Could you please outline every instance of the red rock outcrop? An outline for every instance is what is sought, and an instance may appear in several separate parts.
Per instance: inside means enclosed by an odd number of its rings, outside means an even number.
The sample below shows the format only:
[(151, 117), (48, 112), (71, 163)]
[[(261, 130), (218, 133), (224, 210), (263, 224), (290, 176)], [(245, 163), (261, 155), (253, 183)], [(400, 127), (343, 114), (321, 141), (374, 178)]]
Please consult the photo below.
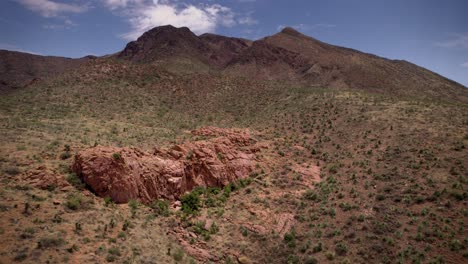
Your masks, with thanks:
[(76, 156), (72, 168), (95, 193), (102, 197), (109, 197), (118, 203), (124, 203), (131, 199), (138, 199), (145, 203), (159, 198), (176, 199), (183, 194), (197, 186), (222, 187), (233, 181), (243, 178), (248, 177), (256, 162), (254, 152), (258, 150), (254, 145), (254, 141), (246, 130), (224, 129), (210, 127), (192, 131), (192, 135), (208, 138), (162, 149), (156, 149), (152, 154), (135, 148), (123, 148), (99, 146), (81, 151)]

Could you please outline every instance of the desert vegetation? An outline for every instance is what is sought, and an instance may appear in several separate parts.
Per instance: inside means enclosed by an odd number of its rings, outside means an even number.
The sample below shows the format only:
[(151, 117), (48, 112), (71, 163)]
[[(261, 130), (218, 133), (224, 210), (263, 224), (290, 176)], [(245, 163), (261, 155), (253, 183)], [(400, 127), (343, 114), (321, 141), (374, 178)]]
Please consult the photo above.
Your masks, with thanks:
[[(307, 85), (287, 82), (258, 80), (213, 72), (174, 74), (178, 64), (172, 64), (171, 72), (155, 64), (134, 63), (110, 57), (94, 59), (76, 70), (0, 95), (0, 172), (0, 262), (49, 263), (317, 263), (465, 263), (468, 257), (467, 222), (467, 104), (460, 100), (382, 93), (370, 90)], [(205, 140), (204, 136), (194, 135), (189, 131), (205, 126), (248, 129), (256, 142), (255, 167), (249, 175), (220, 187), (196, 187), (176, 201), (162, 198), (149, 202), (132, 199), (127, 203), (117, 203), (110, 197), (98, 197), (71, 167), (77, 152), (97, 146), (130, 147), (154, 153), (155, 148)], [(117, 165), (124, 162), (122, 152), (108, 154)], [(196, 153), (190, 151), (181, 159), (187, 163), (196, 158)], [(220, 154), (216, 158), (221, 161), (229, 158)]]

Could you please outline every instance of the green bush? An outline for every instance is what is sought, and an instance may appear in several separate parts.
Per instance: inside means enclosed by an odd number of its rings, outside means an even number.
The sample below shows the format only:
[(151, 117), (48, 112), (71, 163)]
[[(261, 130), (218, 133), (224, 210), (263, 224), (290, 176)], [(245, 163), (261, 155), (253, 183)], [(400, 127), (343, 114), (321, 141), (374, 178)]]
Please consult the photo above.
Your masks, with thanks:
[(106, 197), (104, 198), (105, 206), (107, 207), (115, 205), (115, 204), (111, 197)]
[(177, 262), (182, 261), (184, 257), (184, 253), (181, 249), (177, 249), (173, 255), (174, 260)]
[(128, 204), (130, 208), (132, 216), (133, 217), (135, 217), (139, 204), (139, 202), (137, 200), (131, 199), (128, 202)]
[(295, 243), (295, 234), (294, 230), (292, 231), (290, 232), (292, 233), (286, 233), (284, 236), (284, 242), (287, 243), (288, 247), (293, 248), (294, 248), (296, 244)]
[(322, 249), (322, 244), (320, 241), (318, 244), (314, 246), (312, 250), (314, 253), (321, 252), (323, 248)]
[(303, 194), (303, 198), (307, 200), (310, 200), (315, 201), (319, 200), (318, 194), (314, 191), (312, 190), (308, 190)]
[(164, 200), (156, 200), (151, 203), (150, 206), (153, 210), (156, 215), (163, 216), (169, 216), (170, 213), (169, 208), (169, 202)]
[(72, 210), (77, 210), (81, 208), (83, 204), (83, 200), (81, 196), (75, 195), (72, 194), (67, 197), (67, 200), (65, 204), (66, 207)]
[(182, 210), (183, 212), (188, 214), (192, 214), (198, 211), (200, 207), (200, 198), (198, 192), (193, 191), (189, 193), (183, 195), (181, 199), (182, 206)]
[(117, 258), (118, 256), (122, 256), (121, 255), (119, 248), (113, 247), (108, 250), (108, 254), (106, 258), (106, 261), (110, 262), (114, 262)]
[(63, 238), (62, 238), (57, 235), (53, 235), (53, 236), (44, 237), (39, 240), (38, 243), (38, 248), (47, 248), (56, 247), (60, 246), (64, 244), (64, 242)]
[(121, 155), (118, 153), (113, 153), (112, 156), (113, 159), (117, 161), (121, 159)]
[(13, 176), (17, 175), (21, 173), (20, 169), (16, 167), (8, 167), (3, 170), (4, 172), (5, 173), (9, 175)]
[(60, 158), (61, 160), (65, 160), (71, 157), (73, 155), (69, 152), (68, 151), (61, 153)]
[(67, 182), (71, 184), (73, 186), (79, 190), (83, 190), (85, 187), (85, 185), (79, 177), (74, 173), (71, 173), (66, 176), (66, 178)]
[(343, 256), (347, 254), (348, 250), (347, 246), (346, 245), (342, 243), (338, 243), (337, 245), (336, 243), (335, 249), (335, 253), (340, 256)]
[(306, 264), (317, 264), (318, 262), (319, 261), (315, 258), (313, 257), (309, 257), (303, 262)]

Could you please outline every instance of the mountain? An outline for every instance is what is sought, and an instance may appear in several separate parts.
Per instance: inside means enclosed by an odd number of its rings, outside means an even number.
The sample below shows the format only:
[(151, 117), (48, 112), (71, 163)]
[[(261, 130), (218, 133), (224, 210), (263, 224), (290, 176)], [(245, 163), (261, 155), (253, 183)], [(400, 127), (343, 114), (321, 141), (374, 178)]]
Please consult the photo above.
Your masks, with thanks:
[[(110, 56), (102, 57), (103, 60), (117, 60), (138, 65), (157, 65), (173, 74), (212, 73), (221, 74), (261, 81), (278, 81), (288, 83), (292, 85), (362, 90), (394, 95), (459, 101), (467, 102), (466, 87), (428, 70), (406, 61), (387, 59), (352, 49), (331, 45), (305, 35), (289, 27), (274, 35), (255, 41), (212, 34), (205, 34), (198, 36), (185, 27), (178, 28), (168, 25), (154, 28), (146, 32), (135, 41), (129, 42), (122, 51)], [(2, 87), (23, 87), (36, 78), (43, 78), (74, 70), (87, 59), (71, 59), (56, 57), (46, 57), (15, 52), (2, 51), (0, 59), (0, 79)]]
[[(143, 63), (153, 63), (157, 62), (162, 63), (169, 68), (173, 64), (183, 64), (202, 66), (201, 68), (196, 68), (197, 71), (203, 69), (221, 69), (244, 49), (248, 47), (250, 41), (236, 38), (232, 38), (210, 34), (205, 34), (198, 37), (186, 27), (178, 28), (168, 25), (155, 28), (146, 32), (135, 41), (128, 43), (123, 51), (116, 56), (120, 59)], [(195, 69), (187, 69), (192, 72)], [(176, 68), (175, 71), (179, 70), (181, 68)]]
[(78, 59), (74, 59), (50, 56), (43, 56), (13, 51), (0, 50), (0, 92), (23, 87), (28, 85), (35, 81), (53, 76), (75, 69), (88, 60), (92, 59), (91, 56)]
[[(145, 63), (156, 63), (164, 65), (175, 72), (193, 72), (219, 71), (225, 74), (257, 79), (261, 81), (266, 80), (286, 81), (302, 85), (337, 88), (348, 88), (365, 90), (396, 95), (438, 98), (447, 98), (464, 101), (466, 97), (466, 91), (464, 86), (423, 68), (405, 61), (387, 59), (355, 50), (336, 46), (325, 43), (303, 34), (289, 27), (274, 35), (256, 41), (252, 41), (209, 34), (197, 36), (187, 28), (176, 28), (172, 26), (161, 26), (144, 33), (137, 41), (130, 42), (117, 57), (121, 59)], [(183, 63), (187, 67), (180, 67)]]
[(423, 68), (405, 61), (385, 59), (377, 56), (350, 49), (327, 44), (310, 37), (306, 36), (291, 28), (285, 28), (281, 32), (254, 42), (250, 48), (243, 51), (237, 58), (230, 62), (225, 70), (239, 75), (262, 79), (285, 80), (293, 80), (315, 86), (343, 88), (356, 88), (392, 94), (415, 96), (424, 95), (430, 97), (447, 97), (460, 99), (466, 95), (465, 87), (459, 84)]

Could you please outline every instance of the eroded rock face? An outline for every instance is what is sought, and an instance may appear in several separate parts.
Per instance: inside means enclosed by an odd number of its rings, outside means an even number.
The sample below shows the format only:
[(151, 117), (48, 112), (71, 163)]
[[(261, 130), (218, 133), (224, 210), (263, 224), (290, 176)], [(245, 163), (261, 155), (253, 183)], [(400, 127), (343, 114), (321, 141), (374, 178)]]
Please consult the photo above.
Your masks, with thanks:
[(109, 197), (118, 203), (124, 203), (131, 199), (138, 199), (145, 203), (159, 198), (176, 199), (186, 192), (197, 186), (222, 187), (235, 180), (248, 177), (256, 162), (254, 153), (258, 150), (254, 145), (254, 141), (246, 130), (223, 129), (210, 127), (192, 131), (193, 136), (198, 136), (205, 139), (161, 149), (156, 149), (153, 153), (145, 152), (135, 148), (120, 148), (99, 146), (81, 151), (76, 156), (72, 168), (95, 193), (102, 197)]

